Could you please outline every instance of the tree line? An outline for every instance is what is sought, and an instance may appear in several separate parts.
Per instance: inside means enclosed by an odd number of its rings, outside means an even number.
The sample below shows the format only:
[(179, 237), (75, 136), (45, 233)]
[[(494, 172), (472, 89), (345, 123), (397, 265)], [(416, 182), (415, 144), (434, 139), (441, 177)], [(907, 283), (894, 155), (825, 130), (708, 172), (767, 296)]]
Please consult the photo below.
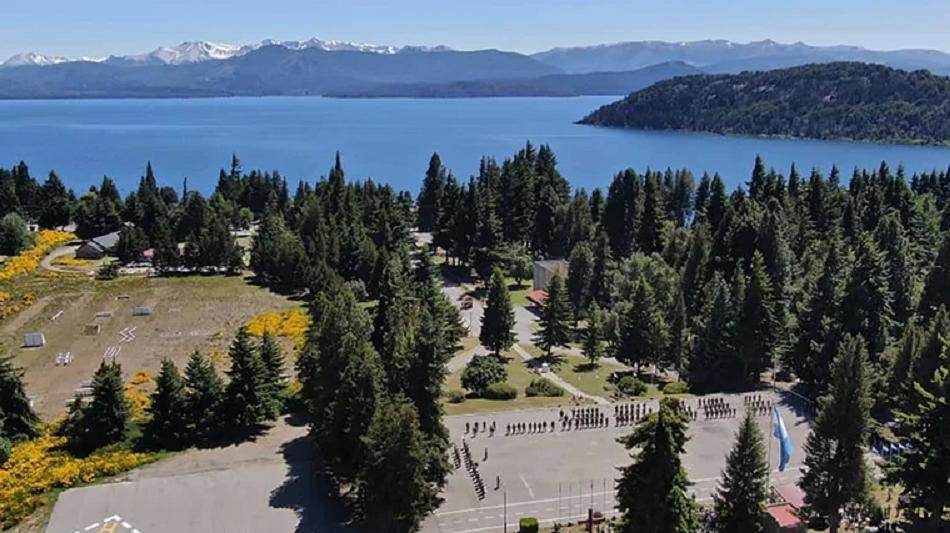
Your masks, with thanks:
[[(854, 170), (846, 187), (837, 168), (801, 175), (793, 165), (786, 176), (756, 157), (749, 181), (729, 192), (720, 175), (695, 177), (687, 170), (627, 170), (617, 173), (606, 190), (571, 190), (550, 148), (527, 145), (501, 164), (484, 157), (477, 174), (462, 185), (434, 154), (417, 198), (371, 181), (347, 182), (339, 156), (327, 176), (314, 184), (301, 182), (292, 198), (278, 174), (243, 173), (236, 158), (230, 172), (222, 171), (207, 212), (156, 183), (147, 170), (138, 190), (125, 199), (122, 210), (149, 242), (180, 227), (186, 237), (214, 217), (231, 226), (250, 217), (261, 222), (251, 248), (250, 266), (265, 283), (308, 293), (314, 323), (296, 369), (324, 472), (354, 491), (357, 507), (368, 524), (393, 523), (411, 530), (433, 505), (444, 478), (447, 440), (438, 405), (446, 366), (460, 334), (456, 312), (442, 295), (429, 252), (412, 258), (412, 227), (429, 232), (450, 265), (485, 281), (489, 298), (481, 342), (496, 354), (513, 343), (506, 276), (523, 277), (531, 259), (562, 257), (570, 264), (566, 278), (553, 281), (537, 341), (549, 353), (568, 339), (580, 338), (593, 361), (606, 353), (632, 365), (678, 369), (695, 392), (754, 390), (770, 372), (800, 379), (799, 392), (813, 398), (835, 398), (839, 365), (865, 368), (864, 383), (850, 393), (869, 416), (855, 418), (856, 427), (818, 418), (814, 435), (823, 433), (825, 464), (843, 461), (842, 442), (862, 444), (872, 424), (896, 421), (897, 437), (939, 455), (947, 452), (926, 424), (944, 415), (947, 358), (943, 343), (950, 333), (950, 206), (950, 171), (905, 175), (903, 169)], [(907, 509), (934, 509), (946, 503), (932, 476), (944, 463), (907, 463), (894, 470), (908, 489)], [(853, 491), (816, 510), (823, 517), (856, 499)], [(380, 478), (405, 490), (377, 493)], [(841, 471), (829, 474), (829, 483), (843, 484)], [(390, 473), (405, 468), (397, 480)]]
[(662, 81), (594, 111), (580, 122), (588, 124), (632, 128), (700, 131), (727, 134), (854, 140), (878, 142), (945, 145), (950, 142), (950, 113), (945, 104), (950, 96), (950, 78), (922, 70), (909, 72), (881, 65), (851, 62), (806, 65), (783, 69), (733, 74), (684, 76)]

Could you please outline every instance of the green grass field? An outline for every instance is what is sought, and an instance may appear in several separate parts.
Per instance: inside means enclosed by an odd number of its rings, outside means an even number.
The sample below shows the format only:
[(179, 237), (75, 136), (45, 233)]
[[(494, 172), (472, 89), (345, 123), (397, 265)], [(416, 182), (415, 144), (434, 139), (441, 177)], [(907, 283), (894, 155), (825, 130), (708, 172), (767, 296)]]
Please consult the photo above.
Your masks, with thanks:
[[(494, 400), (478, 398), (467, 398), (463, 403), (455, 404), (445, 401), (444, 406), (446, 415), (482, 413), (522, 409), (541, 408), (567, 404), (571, 402), (569, 394), (559, 397), (526, 397), (525, 388), (534, 379), (540, 377), (534, 371), (528, 368), (523, 360), (515, 354), (508, 354), (507, 359), (508, 383), (518, 391), (518, 396), (511, 400)], [(461, 375), (463, 370), (461, 369), (448, 375), (444, 390), (464, 390), (461, 386)]]

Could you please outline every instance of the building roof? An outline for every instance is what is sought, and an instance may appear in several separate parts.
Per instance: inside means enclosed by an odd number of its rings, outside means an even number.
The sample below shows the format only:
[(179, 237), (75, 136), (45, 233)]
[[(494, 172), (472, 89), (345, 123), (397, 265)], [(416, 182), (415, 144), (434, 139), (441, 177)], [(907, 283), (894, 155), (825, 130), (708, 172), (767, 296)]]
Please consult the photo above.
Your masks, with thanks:
[(804, 505), (804, 493), (800, 487), (793, 483), (788, 484), (773, 486), (773, 490), (786, 502), (796, 508), (802, 508)]
[(539, 306), (543, 306), (547, 299), (547, 292), (544, 290), (536, 290), (527, 294), (526, 299), (534, 304)]
[(562, 269), (566, 269), (568, 266), (568, 261), (564, 259), (550, 259), (544, 260), (535, 261), (535, 265), (539, 267), (543, 268), (547, 270)]
[(89, 242), (95, 243), (100, 247), (105, 250), (111, 250), (118, 243), (119, 239), (119, 232), (115, 231), (107, 234), (89, 239)]
[(789, 504), (785, 503), (768, 507), (768, 513), (776, 522), (780, 528), (790, 528), (798, 526), (801, 522), (801, 520), (797, 515), (794, 508)]

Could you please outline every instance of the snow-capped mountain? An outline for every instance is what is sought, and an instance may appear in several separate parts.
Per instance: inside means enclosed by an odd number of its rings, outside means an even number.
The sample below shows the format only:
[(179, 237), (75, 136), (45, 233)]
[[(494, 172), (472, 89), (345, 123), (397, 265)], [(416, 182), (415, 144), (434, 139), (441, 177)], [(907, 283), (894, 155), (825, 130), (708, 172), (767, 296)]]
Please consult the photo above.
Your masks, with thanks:
[(94, 62), (101, 62), (106, 58), (100, 58), (86, 57), (74, 58), (59, 56), (50, 56), (29, 52), (15, 55), (0, 63), (0, 67), (28, 66), (26, 65), (45, 66), (69, 62), (83, 61)]
[(272, 39), (266, 39), (256, 43), (241, 45), (203, 41), (187, 41), (175, 46), (162, 46), (149, 53), (121, 56), (112, 56), (108, 58), (75, 58), (59, 56), (47, 56), (30, 52), (16, 55), (3, 62), (0, 67), (9, 67), (31, 65), (42, 66), (79, 61), (103, 61), (107, 59), (113, 61), (140, 63), (162, 63), (172, 65), (178, 65), (228, 59), (246, 54), (267, 46), (279, 46), (292, 50), (317, 49), (325, 51), (351, 51), (389, 55), (405, 51), (444, 51), (449, 49), (443, 46), (433, 47), (403, 47), (383, 46), (374, 44), (312, 38), (304, 41), (283, 41)]

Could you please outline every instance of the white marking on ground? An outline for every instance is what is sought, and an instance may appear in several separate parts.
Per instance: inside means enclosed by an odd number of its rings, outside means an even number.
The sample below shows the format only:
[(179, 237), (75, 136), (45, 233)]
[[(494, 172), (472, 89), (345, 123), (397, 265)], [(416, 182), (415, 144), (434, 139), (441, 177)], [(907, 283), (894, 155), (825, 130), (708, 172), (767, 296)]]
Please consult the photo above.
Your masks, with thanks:
[(519, 476), (522, 482), (528, 491), (530, 497), (534, 497), (534, 494), (532, 489), (526, 480), (523, 474), (521, 473), (520, 472)]

